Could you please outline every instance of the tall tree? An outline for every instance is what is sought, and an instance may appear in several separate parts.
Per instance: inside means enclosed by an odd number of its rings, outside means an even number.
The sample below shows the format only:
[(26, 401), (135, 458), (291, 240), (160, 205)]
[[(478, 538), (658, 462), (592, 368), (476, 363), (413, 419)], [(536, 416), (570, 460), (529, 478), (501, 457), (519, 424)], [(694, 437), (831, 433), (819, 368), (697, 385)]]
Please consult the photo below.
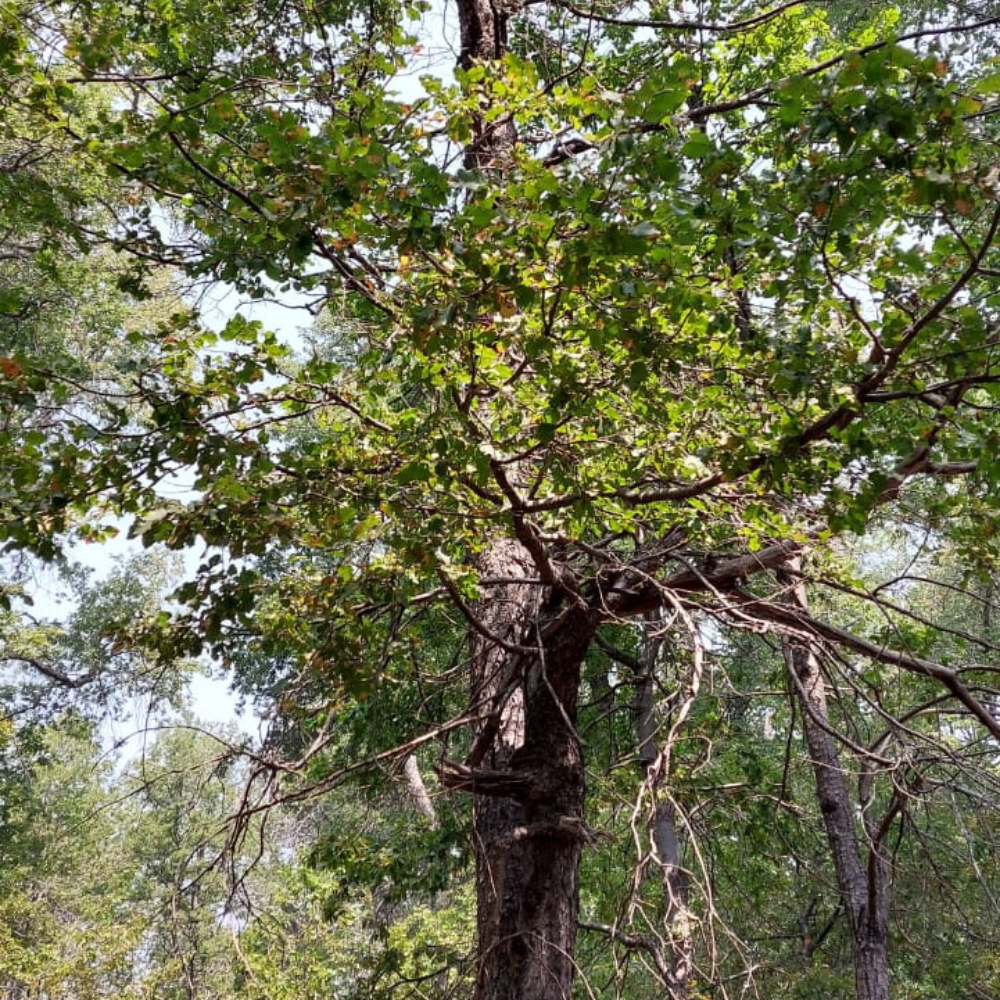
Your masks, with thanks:
[[(423, 11), (418, 3), (176, 3), (166, 9), (91, 0), (71, 8), (24, 4), (4, 20), (19, 53), (50, 52), (26, 101), (82, 158), (125, 183), (127, 211), (76, 233), (260, 297), (292, 291), (342, 312), (348, 348), (337, 358), (318, 353), (294, 363), (277, 336), (237, 316), (216, 336), (187, 311), (147, 332), (148, 357), (129, 386), (129, 407), (108, 407), (75, 437), (64, 503), (94, 521), (108, 509), (132, 518), (143, 541), (209, 548), (177, 598), (190, 609), (150, 632), (165, 656), (211, 650), (226, 660), (247, 643), (294, 660), (312, 701), (293, 707), (319, 722), (291, 769), (309, 770), (347, 707), (420, 681), (425, 629), (466, 622), (472, 697), (464, 761), (449, 749), (439, 768), (444, 785), (474, 794), (480, 948), (476, 998), (564, 998), (574, 985), (579, 862), (586, 843), (583, 741), (578, 730), (585, 658), (600, 630), (662, 611), (677, 617), (696, 652), (708, 627), (769, 629), (790, 637), (792, 672), (818, 700), (822, 683), (805, 661), (820, 649), (863, 658), (936, 685), (952, 712), (998, 738), (990, 671), (968, 658), (945, 663), (919, 654), (899, 635), (876, 641), (783, 600), (790, 559), (819, 569), (833, 539), (914, 502), (940, 532), (964, 515), (992, 518), (996, 501), (997, 179), (990, 123), (1000, 77), (961, 58), (962, 44), (988, 45), (994, 14), (904, 28), (897, 8), (847, 9), (835, 32), (823, 7), (711, 3), (692, 17), (669, 9), (460, 1), (456, 82), (425, 75), (422, 95), (404, 101), (392, 88), (419, 43), (399, 26)], [(52, 550), (51, 497), (20, 489), (23, 518), (3, 530), (17, 544)], [(445, 698), (419, 703), (432, 724), (398, 746), (399, 757), (458, 728)], [(115, 93), (97, 117), (82, 120), (62, 88), (66, 85)], [(180, 469), (194, 477), (185, 503), (163, 496)], [(881, 976), (858, 984), (861, 1000), (883, 996)], [(279, 549), (294, 555), (276, 578), (269, 560)], [(67, 453), (64, 439), (49, 436), (49, 461)], [(989, 538), (971, 556), (994, 558)], [(33, 377), (20, 361), (7, 378)]]

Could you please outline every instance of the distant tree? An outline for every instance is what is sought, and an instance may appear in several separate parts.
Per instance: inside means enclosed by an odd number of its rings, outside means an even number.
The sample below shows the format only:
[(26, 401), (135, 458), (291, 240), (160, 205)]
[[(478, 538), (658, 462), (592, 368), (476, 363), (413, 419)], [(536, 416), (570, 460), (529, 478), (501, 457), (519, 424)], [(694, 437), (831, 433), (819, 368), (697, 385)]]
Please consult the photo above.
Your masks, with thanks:
[(131, 869), (121, 845), (120, 831), (103, 783), (110, 776), (110, 762), (102, 761), (89, 724), (68, 716), (54, 726), (16, 729), (7, 722), (3, 732), (0, 795), (3, 801), (0, 840), (0, 983), (11, 1000), (22, 1000), (41, 995), (57, 998), (129, 995), (133, 961), (141, 931), (141, 918), (120, 908), (127, 894)]

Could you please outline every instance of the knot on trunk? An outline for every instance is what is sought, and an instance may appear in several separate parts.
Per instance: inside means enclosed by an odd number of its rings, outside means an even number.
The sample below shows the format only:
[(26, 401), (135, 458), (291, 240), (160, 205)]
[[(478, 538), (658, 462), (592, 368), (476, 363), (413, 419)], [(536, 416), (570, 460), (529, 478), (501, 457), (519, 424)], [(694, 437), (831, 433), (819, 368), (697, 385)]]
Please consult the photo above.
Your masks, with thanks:
[(436, 772), (443, 787), (447, 789), (470, 792), (474, 794), (522, 799), (528, 798), (532, 781), (531, 776), (513, 771), (475, 768), (445, 758), (437, 765)]
[(517, 827), (513, 831), (511, 840), (516, 841), (532, 838), (550, 838), (579, 841), (586, 844), (594, 844), (598, 838), (596, 832), (589, 828), (580, 817), (562, 815), (551, 819), (534, 822)]

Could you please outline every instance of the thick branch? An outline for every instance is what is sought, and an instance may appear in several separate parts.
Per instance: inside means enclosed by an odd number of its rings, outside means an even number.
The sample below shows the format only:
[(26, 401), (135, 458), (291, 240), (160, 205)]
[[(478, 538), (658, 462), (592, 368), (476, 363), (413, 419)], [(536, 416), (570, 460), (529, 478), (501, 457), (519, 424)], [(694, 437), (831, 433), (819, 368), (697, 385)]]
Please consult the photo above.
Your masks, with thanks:
[(682, 570), (658, 581), (648, 575), (643, 586), (608, 599), (605, 603), (607, 619), (634, 617), (664, 606), (669, 603), (666, 597), (669, 592), (697, 593), (727, 591), (741, 581), (762, 571), (775, 569), (804, 547), (800, 541), (784, 540), (753, 553), (715, 561), (710, 565)]
[(97, 671), (91, 671), (74, 677), (66, 673), (54, 665), (38, 658), (18, 655), (0, 655), (0, 663), (16, 663), (29, 667), (45, 677), (63, 687), (70, 689), (78, 689), (90, 682), (97, 676)]
[(505, 770), (476, 769), (449, 759), (442, 759), (437, 768), (437, 774), (442, 785), (445, 789), (464, 791), (480, 795), (514, 798), (522, 798), (527, 794), (533, 784), (529, 776)]

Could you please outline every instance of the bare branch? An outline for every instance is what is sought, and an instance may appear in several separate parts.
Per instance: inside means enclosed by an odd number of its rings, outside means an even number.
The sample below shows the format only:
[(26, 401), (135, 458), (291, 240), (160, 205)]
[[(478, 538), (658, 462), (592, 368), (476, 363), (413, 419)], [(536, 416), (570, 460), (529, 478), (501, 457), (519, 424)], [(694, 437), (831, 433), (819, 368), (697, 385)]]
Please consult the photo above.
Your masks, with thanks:
[(791, 0), (779, 6), (740, 21), (726, 22), (712, 22), (692, 20), (672, 21), (653, 18), (623, 18), (599, 13), (593, 8), (585, 9), (565, 0), (527, 0), (526, 7), (543, 3), (564, 9), (581, 18), (606, 24), (650, 28), (667, 31), (687, 33), (706, 31), (730, 34), (758, 27), (780, 16), (790, 10), (813, 1), (811, 0)]
[(815, 638), (820, 638), (833, 645), (851, 650), (878, 662), (898, 667), (911, 673), (937, 680), (977, 719), (992, 736), (1000, 740), (1000, 723), (962, 681), (958, 672), (941, 664), (875, 643), (800, 611), (734, 589), (729, 596), (733, 597), (743, 609), (751, 609), (754, 616), (772, 623), (788, 627)]

